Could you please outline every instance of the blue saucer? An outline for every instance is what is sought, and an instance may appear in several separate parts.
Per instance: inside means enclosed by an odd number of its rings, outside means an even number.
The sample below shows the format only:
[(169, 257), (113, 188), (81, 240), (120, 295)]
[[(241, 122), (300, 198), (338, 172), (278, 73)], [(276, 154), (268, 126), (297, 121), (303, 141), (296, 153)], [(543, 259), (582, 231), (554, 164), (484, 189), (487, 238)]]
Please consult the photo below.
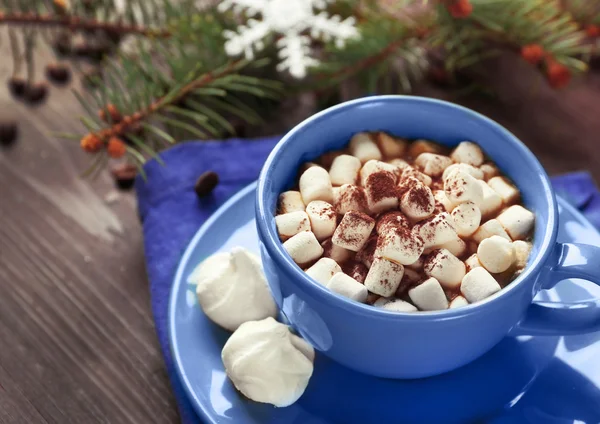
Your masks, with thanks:
[[(315, 370), (307, 390), (297, 403), (287, 408), (278, 408), (249, 401), (239, 394), (227, 378), (220, 357), (222, 347), (229, 335), (206, 318), (197, 304), (194, 287), (186, 280), (198, 263), (215, 252), (242, 246), (258, 253), (258, 243), (254, 220), (255, 184), (242, 190), (220, 208), (203, 226), (191, 241), (178, 268), (171, 293), (169, 319), (170, 341), (177, 371), (192, 404), (204, 423), (265, 424), (388, 424), (514, 423), (543, 424), (600, 423), (600, 332), (568, 337), (536, 337), (524, 335), (507, 337), (483, 357), (457, 370), (440, 376), (419, 380), (390, 380), (374, 378), (354, 372), (317, 353)], [(582, 215), (563, 200), (559, 198), (560, 220), (559, 241), (600, 245), (600, 235)], [(580, 280), (560, 282), (554, 289), (540, 293), (540, 299), (578, 302), (600, 297), (600, 287)]]

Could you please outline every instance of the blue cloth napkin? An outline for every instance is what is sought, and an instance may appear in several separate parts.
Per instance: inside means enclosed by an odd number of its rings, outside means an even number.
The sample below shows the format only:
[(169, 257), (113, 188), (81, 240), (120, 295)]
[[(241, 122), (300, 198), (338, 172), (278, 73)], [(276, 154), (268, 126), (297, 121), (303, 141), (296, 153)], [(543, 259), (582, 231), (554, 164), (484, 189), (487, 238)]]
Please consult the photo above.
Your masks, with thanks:
[[(263, 163), (279, 137), (271, 137), (256, 140), (238, 139), (209, 142), (193, 142), (178, 145), (160, 154), (167, 166), (152, 161), (145, 166), (147, 183), (138, 178), (136, 185), (139, 211), (143, 226), (147, 271), (150, 282), (153, 313), (159, 340), (183, 424), (200, 423), (176, 375), (168, 341), (168, 302), (171, 283), (179, 260), (189, 241), (204, 221), (230, 196), (257, 178)], [(584, 172), (552, 177), (552, 182), (558, 194), (568, 200), (585, 214), (596, 227), (600, 228), (600, 194), (590, 175)], [(199, 200), (194, 191), (194, 185), (198, 176), (209, 169), (219, 173), (220, 183), (210, 196)]]

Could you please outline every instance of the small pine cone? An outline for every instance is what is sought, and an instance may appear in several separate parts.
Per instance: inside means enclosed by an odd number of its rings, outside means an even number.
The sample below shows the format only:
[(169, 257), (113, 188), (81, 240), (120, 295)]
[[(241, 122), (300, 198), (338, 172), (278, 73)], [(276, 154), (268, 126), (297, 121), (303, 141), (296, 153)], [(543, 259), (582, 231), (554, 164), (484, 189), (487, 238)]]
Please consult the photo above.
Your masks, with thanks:
[(585, 29), (586, 35), (591, 38), (595, 38), (599, 36), (600, 36), (600, 26), (595, 25), (593, 24), (589, 24), (591, 25), (587, 25)]
[(537, 65), (543, 58), (545, 54), (544, 49), (538, 44), (531, 44), (521, 47), (521, 54), (522, 58), (533, 65)]
[(110, 137), (108, 144), (107, 151), (110, 157), (116, 159), (120, 158), (124, 156), (126, 152), (126, 147), (124, 142), (120, 138), (116, 137)]
[(18, 77), (13, 77), (8, 80), (9, 89), (12, 95), (18, 98), (22, 98), (24, 96), (27, 89), (27, 82), (25, 79)]
[(557, 89), (562, 88), (569, 84), (571, 77), (571, 73), (567, 67), (559, 63), (552, 59), (548, 59), (546, 65), (546, 70), (548, 81), (551, 87)]
[(0, 146), (4, 146), (7, 147), (11, 145), (16, 141), (18, 134), (18, 129), (17, 122), (13, 120), (0, 120)]
[(101, 139), (94, 134), (90, 133), (83, 137), (80, 142), (80, 145), (83, 150), (89, 153), (93, 153), (97, 152), (102, 149), (103, 145)]
[(103, 122), (108, 122), (106, 114), (106, 112), (108, 112), (110, 116), (112, 123), (118, 123), (121, 121), (122, 117), (117, 107), (113, 104), (109, 103), (110, 104), (107, 104), (105, 109), (101, 110), (98, 111), (98, 115)]
[(465, 18), (471, 15), (473, 7), (469, 0), (456, 0), (447, 5), (447, 7), (451, 15), (455, 18)]
[(46, 83), (40, 82), (41, 83), (32, 84), (27, 87), (25, 94), (25, 100), (31, 105), (36, 105), (42, 103), (46, 99), (48, 92), (48, 87)]
[(65, 84), (70, 80), (71, 76), (70, 69), (66, 65), (62, 64), (48, 64), (46, 67), (46, 74), (49, 80), (57, 84)]

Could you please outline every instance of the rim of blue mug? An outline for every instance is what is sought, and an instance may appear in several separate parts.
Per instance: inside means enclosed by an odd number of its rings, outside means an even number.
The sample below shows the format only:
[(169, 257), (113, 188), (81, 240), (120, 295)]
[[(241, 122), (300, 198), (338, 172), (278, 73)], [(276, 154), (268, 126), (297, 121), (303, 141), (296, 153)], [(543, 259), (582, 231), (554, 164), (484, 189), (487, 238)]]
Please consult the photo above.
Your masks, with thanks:
[[(404, 320), (417, 320), (427, 318), (451, 319), (469, 314), (476, 310), (495, 305), (502, 298), (508, 297), (516, 293), (522, 282), (539, 271), (552, 252), (558, 229), (558, 207), (549, 177), (536, 157), (517, 137), (493, 120), (468, 108), (445, 101), (417, 96), (395, 95), (380, 95), (353, 100), (336, 105), (313, 115), (297, 125), (291, 130), (277, 143), (264, 164), (259, 177), (256, 198), (256, 219), (259, 235), (271, 258), (294, 279), (294, 284), (301, 284), (310, 294), (331, 302), (340, 307), (349, 311), (377, 318)], [(269, 179), (269, 174), (287, 145), (293, 143), (297, 133), (306, 127), (316, 125), (322, 120), (333, 114), (341, 113), (345, 110), (362, 104), (378, 102), (399, 102), (414, 103), (416, 107), (423, 104), (458, 110), (467, 116), (484, 122), (494, 131), (514, 146), (517, 154), (523, 155), (531, 165), (534, 171), (539, 175), (544, 194), (549, 201), (550, 207), (548, 219), (542, 236), (534, 234), (534, 244), (538, 247), (536, 256), (530, 260), (524, 271), (513, 281), (498, 292), (483, 300), (460, 308), (437, 311), (421, 311), (417, 313), (409, 313), (390, 311), (354, 301), (329, 290), (323, 285), (310, 278), (291, 258), (285, 251), (277, 233), (270, 223), (274, 218), (274, 211), (266, 207), (266, 183)]]

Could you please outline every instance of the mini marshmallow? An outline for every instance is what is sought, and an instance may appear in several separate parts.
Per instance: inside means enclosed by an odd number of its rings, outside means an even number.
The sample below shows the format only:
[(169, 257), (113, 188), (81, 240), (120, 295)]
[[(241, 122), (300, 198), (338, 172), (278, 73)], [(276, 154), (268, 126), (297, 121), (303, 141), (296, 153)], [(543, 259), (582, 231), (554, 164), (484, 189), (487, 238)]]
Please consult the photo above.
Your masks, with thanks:
[(369, 175), (365, 185), (365, 191), (369, 210), (373, 213), (379, 213), (391, 209), (397, 208), (398, 204), (398, 189), (397, 189), (395, 176), (390, 172), (384, 171), (380, 171)]
[(478, 247), (477, 254), (480, 263), (491, 273), (500, 273), (507, 270), (514, 262), (515, 260), (514, 248), (511, 242), (499, 236), (494, 235), (492, 237), (482, 240)]
[(332, 185), (329, 178), (329, 174), (323, 167), (315, 166), (307, 169), (301, 176), (299, 180), (299, 186), (302, 197), (304, 203), (307, 204), (314, 200), (321, 200), (329, 203), (333, 203), (333, 194)]
[(418, 224), (413, 227), (413, 232), (419, 235), (423, 240), (425, 249), (441, 247), (444, 244), (455, 240), (459, 238), (453, 226), (452, 219), (448, 213), (444, 212), (430, 218), (423, 222)]
[(452, 209), (453, 211), (455, 205), (450, 201), (443, 190), (434, 190), (433, 194), (435, 201), (440, 203), (443, 207), (443, 209), (447, 212), (452, 212)]
[(356, 133), (352, 138), (349, 144), (349, 149), (351, 154), (359, 159), (363, 163), (373, 159), (378, 160), (382, 160), (382, 154), (377, 145), (372, 139), (370, 134), (366, 133)]
[(467, 300), (462, 296), (461, 297), (460, 295), (456, 297), (450, 302), (449, 309), (453, 309), (466, 306), (469, 304)]
[(320, 245), (324, 248), (323, 256), (332, 259), (338, 263), (342, 263), (348, 260), (351, 256), (353, 252), (350, 251), (341, 247), (337, 246), (332, 243), (331, 239), (327, 239)]
[(385, 171), (389, 172), (394, 178), (394, 182), (396, 185), (398, 177), (401, 173), (400, 169), (394, 165), (384, 162), (376, 160), (370, 160), (366, 162), (360, 170), (360, 179), (362, 187), (366, 187), (368, 177), (373, 174), (378, 172)]
[(333, 260), (329, 258), (321, 258), (313, 265), (305, 271), (309, 276), (321, 284), (326, 285), (333, 276), (337, 273), (341, 273), (342, 271), (341, 267)]
[(355, 260), (364, 264), (368, 268), (370, 268), (373, 262), (377, 244), (378, 237), (376, 235), (372, 235), (363, 246), (355, 255)]
[(509, 204), (513, 203), (517, 201), (520, 195), (519, 191), (509, 180), (504, 177), (497, 176), (490, 179), (487, 183), (497, 194), (501, 197), (505, 204)]
[(532, 212), (519, 205), (513, 205), (505, 210), (496, 218), (507, 232), (513, 240), (524, 239), (529, 235), (533, 227), (535, 218)]
[(444, 190), (449, 200), (455, 204), (465, 203), (470, 201), (478, 205), (483, 200), (483, 191), (477, 179), (463, 171), (458, 169), (449, 174), (444, 183)]
[(332, 205), (324, 201), (316, 200), (309, 203), (306, 208), (306, 213), (310, 220), (310, 225), (314, 234), (320, 242), (321, 241), (332, 236), (336, 228), (337, 222), (337, 215)]
[(309, 263), (319, 258), (323, 254), (323, 249), (312, 231), (304, 231), (295, 235), (283, 243), (283, 246), (294, 261), (295, 262), (300, 265)]
[(305, 211), (305, 205), (302, 199), (302, 197), (299, 191), (287, 191), (280, 194), (279, 199), (279, 206), (278, 210), (280, 214), (285, 214), (298, 211)]
[(332, 243), (338, 246), (356, 252), (362, 248), (362, 247), (368, 239), (375, 225), (374, 219), (363, 213), (355, 211), (348, 211), (345, 215), (333, 234)]
[(357, 301), (363, 303), (367, 300), (368, 292), (366, 287), (351, 277), (341, 272), (339, 272), (330, 279), (326, 286), (327, 288), (336, 293)]
[(435, 211), (435, 200), (430, 188), (421, 183), (417, 183), (415, 182), (402, 196), (400, 200), (400, 210), (409, 218), (416, 221), (429, 217)]
[(415, 159), (415, 164), (421, 168), (423, 173), (430, 176), (435, 177), (441, 176), (446, 168), (453, 164), (453, 160), (446, 156), (432, 153), (422, 153)]
[(300, 174), (304, 173), (307, 170), (312, 167), (319, 167), (323, 168), (320, 165), (314, 162), (304, 162), (300, 167)]
[(340, 187), (334, 187), (334, 192), (337, 188), (337, 193), (334, 193), (334, 205), (338, 214), (344, 214), (352, 210), (362, 212), (366, 212), (368, 207), (364, 188), (349, 184), (345, 184)]
[(492, 178), (499, 175), (500, 173), (498, 169), (494, 164), (490, 163), (485, 163), (480, 166), (480, 170), (482, 171), (484, 175), (483, 180), (487, 181)]
[(408, 302), (398, 299), (381, 297), (376, 301), (374, 302), (373, 306), (381, 308), (387, 310), (397, 312), (417, 312), (418, 310), (416, 307)]
[(464, 263), (446, 249), (439, 249), (430, 254), (425, 261), (424, 267), (424, 271), (427, 276), (435, 278), (441, 284), (445, 287), (451, 289), (457, 288), (461, 283), (462, 279), (465, 275), (466, 271)]
[(441, 147), (437, 144), (433, 142), (427, 140), (419, 139), (409, 144), (409, 148), (408, 155), (414, 158), (418, 157), (421, 153), (441, 153)]
[(393, 262), (381, 257), (377, 257), (373, 261), (366, 278), (364, 284), (369, 291), (385, 297), (389, 297), (395, 293), (402, 279), (404, 271), (404, 267), (400, 264)]
[(329, 151), (323, 154), (319, 157), (318, 161), (321, 166), (326, 169), (330, 169), (333, 164), (334, 160), (338, 157), (346, 154), (344, 150), (332, 150), (334, 151)]
[(374, 305), (374, 304), (377, 300), (381, 298), (379, 295), (373, 293), (369, 293), (367, 296), (367, 299), (365, 303), (370, 305)]
[(523, 269), (526, 267), (528, 259), (532, 249), (532, 244), (528, 242), (519, 240), (513, 242), (513, 247), (515, 254), (515, 266), (519, 269)]
[(482, 170), (465, 163), (460, 163), (456, 164), (453, 164), (447, 167), (444, 171), (442, 175), (442, 179), (445, 180), (453, 171), (457, 170), (461, 170), (479, 180), (481, 180), (484, 178), (484, 174)]
[(454, 227), (458, 235), (462, 237), (467, 237), (473, 234), (479, 227), (481, 219), (481, 214), (480, 210), (476, 204), (472, 202), (467, 202), (460, 204), (452, 211), (451, 215), (454, 225)]
[(384, 234), (388, 231), (388, 227), (392, 228), (401, 226), (402, 227), (409, 228), (410, 224), (407, 218), (402, 212), (398, 211), (391, 211), (385, 213), (378, 218), (376, 225), (376, 230), (378, 234)]
[(409, 164), (409, 163), (404, 160), (399, 158), (396, 158), (389, 161), (387, 162), (390, 164), (397, 167), (398, 169), (403, 170), (407, 167), (411, 166)]
[(330, 179), (333, 185), (355, 184), (357, 180), (359, 172), (361, 168), (361, 163), (359, 159), (353, 156), (344, 154), (336, 157), (333, 162), (329, 171)]
[(485, 181), (479, 180), (479, 183), (482, 188), (483, 194), (483, 198), (478, 204), (482, 217), (487, 217), (495, 214), (502, 208), (503, 204), (502, 199), (499, 194), (494, 191)]
[(432, 178), (429, 176), (423, 173), (411, 166), (408, 166), (402, 169), (402, 173), (400, 179), (400, 185), (405, 184), (405, 181), (411, 177), (415, 178), (424, 184), (429, 187), (432, 185)]
[(402, 156), (406, 148), (407, 144), (405, 140), (399, 138), (393, 137), (383, 132), (376, 133), (376, 139), (380, 149), (384, 156), (389, 158)]
[(471, 236), (473, 240), (478, 243), (485, 239), (495, 235), (502, 237), (509, 241), (512, 241), (510, 237), (499, 222), (495, 219), (491, 219), (480, 226), (478, 230)]
[(484, 267), (477, 267), (468, 272), (463, 279), (460, 290), (469, 303), (473, 303), (484, 299), (501, 290), (501, 287), (491, 274)]
[(444, 248), (451, 252), (454, 256), (459, 257), (463, 256), (467, 251), (467, 246), (466, 242), (459, 237), (454, 239), (440, 245), (440, 248)]
[(476, 144), (472, 142), (466, 141), (462, 141), (454, 150), (450, 156), (455, 162), (465, 163), (474, 166), (478, 167), (483, 163), (484, 159), (484, 155), (480, 147)]
[(298, 211), (277, 215), (275, 218), (276, 225), (279, 235), (282, 240), (285, 240), (303, 231), (311, 231), (311, 225), (308, 214), (303, 211)]
[(470, 256), (469, 257), (465, 262), (467, 272), (475, 268), (480, 267), (482, 266), (476, 253), (475, 253)]
[(366, 279), (369, 269), (363, 263), (357, 262), (351, 265), (348, 269), (347, 274), (354, 279), (360, 283), (364, 283)]
[(404, 265), (408, 265), (412, 264), (418, 260), (423, 251), (423, 241), (421, 237), (413, 233), (409, 229), (402, 227), (391, 228), (384, 234), (380, 234), (375, 255)]
[(429, 278), (419, 285), (409, 290), (408, 294), (411, 300), (420, 310), (427, 311), (443, 310), (448, 308), (448, 302), (444, 292), (439, 282), (434, 278)]

